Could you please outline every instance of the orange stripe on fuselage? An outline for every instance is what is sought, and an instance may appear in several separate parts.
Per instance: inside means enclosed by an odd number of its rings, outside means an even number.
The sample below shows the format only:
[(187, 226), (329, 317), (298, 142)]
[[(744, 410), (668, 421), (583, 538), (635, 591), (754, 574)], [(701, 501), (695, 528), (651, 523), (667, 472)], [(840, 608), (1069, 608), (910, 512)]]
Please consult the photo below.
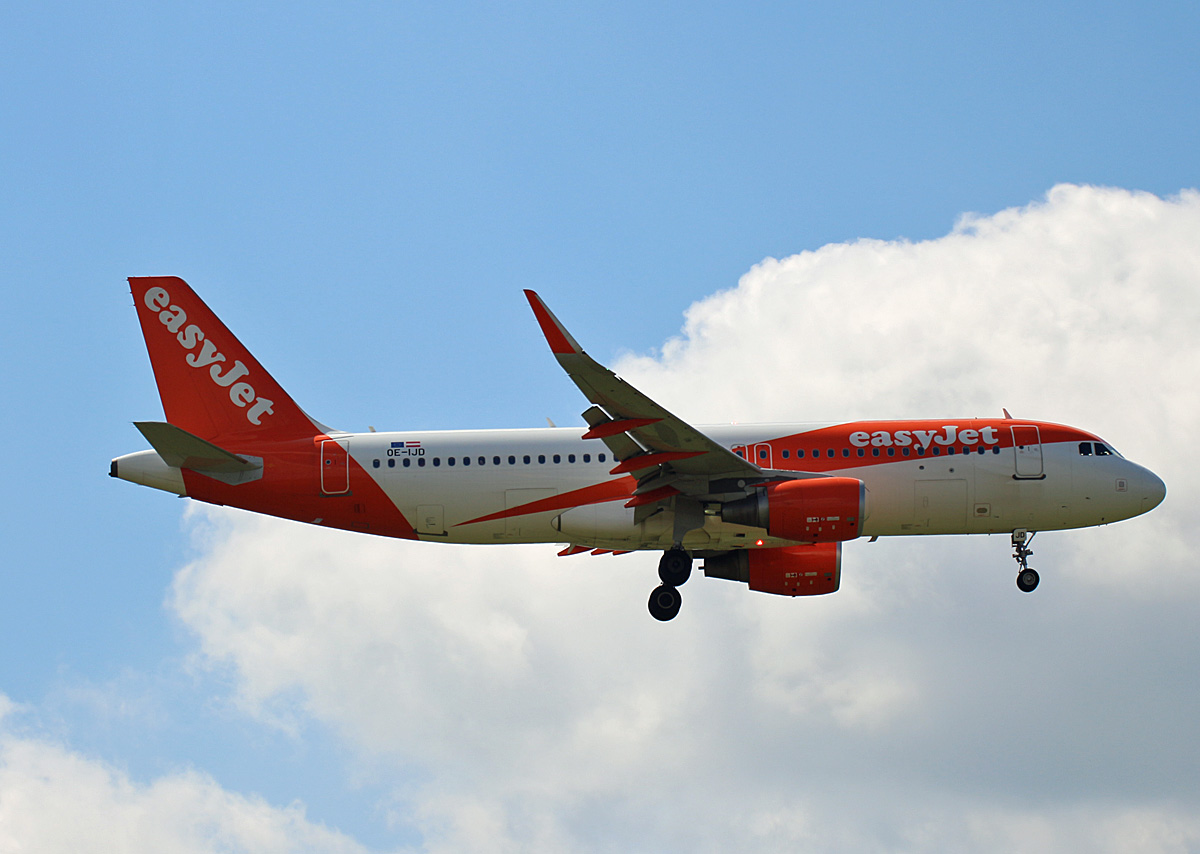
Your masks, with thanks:
[(320, 447), (322, 441), (334, 438), (321, 434), (311, 438), (267, 445), (231, 442), (224, 447), (232, 453), (261, 457), (263, 461), (263, 479), (233, 486), (184, 468), (182, 473), (189, 497), (208, 503), (231, 506), (302, 522), (405, 539), (417, 539), (414, 528), (370, 474), (351, 456), (348, 461), (349, 491), (335, 496), (323, 494), (321, 484)]
[(606, 481), (559, 495), (553, 496), (459, 523), (455, 527), (513, 517), (528, 515), (555, 510), (563, 510), (588, 505), (629, 498), (637, 484), (633, 477), (626, 477), (618, 479)]

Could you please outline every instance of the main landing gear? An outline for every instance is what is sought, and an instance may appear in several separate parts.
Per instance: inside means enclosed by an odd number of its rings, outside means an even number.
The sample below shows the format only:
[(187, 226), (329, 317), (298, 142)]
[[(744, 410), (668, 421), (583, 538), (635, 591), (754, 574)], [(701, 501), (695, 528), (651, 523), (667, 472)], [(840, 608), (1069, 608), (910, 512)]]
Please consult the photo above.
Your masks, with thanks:
[(686, 582), (690, 576), (692, 568), (692, 560), (689, 554), (678, 546), (665, 552), (660, 560), (659, 567), (659, 574), (662, 584), (653, 591), (648, 602), (649, 611), (654, 618), (661, 621), (669, 621), (677, 615), (681, 606), (681, 598), (677, 588)]
[(1021, 592), (1030, 593), (1039, 585), (1040, 577), (1036, 570), (1028, 566), (1028, 558), (1034, 553), (1028, 547), (1037, 532), (1029, 532), (1025, 529), (1017, 529), (1012, 534), (1013, 557), (1017, 561), (1019, 568), (1016, 583)]

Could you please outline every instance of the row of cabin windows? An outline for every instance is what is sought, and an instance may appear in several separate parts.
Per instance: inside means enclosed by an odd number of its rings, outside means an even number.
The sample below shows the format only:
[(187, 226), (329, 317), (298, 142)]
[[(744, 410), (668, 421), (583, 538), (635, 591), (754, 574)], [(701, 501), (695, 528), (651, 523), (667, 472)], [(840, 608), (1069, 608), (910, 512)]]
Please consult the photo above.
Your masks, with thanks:
[[(805, 458), (807, 454), (814, 458), (822, 457), (822, 449), (811, 450), (799, 449), (795, 451), (796, 459)], [(883, 449), (874, 446), (870, 451), (873, 457), (881, 457), (881, 451), (886, 451), (886, 456), (893, 457), (897, 455), (897, 450), (894, 446)], [(913, 449), (909, 447), (900, 448), (901, 456), (907, 457), (912, 455)], [(959, 448), (951, 446), (945, 449), (946, 455), (954, 455), (959, 453)], [(833, 458), (838, 454), (835, 449), (830, 448), (824, 451), (826, 458)], [(943, 452), (941, 447), (935, 445), (931, 450), (932, 456), (940, 456)], [(851, 448), (841, 448), (841, 456), (845, 458), (851, 457)], [(974, 449), (974, 453), (981, 455), (987, 453), (988, 448), (980, 446)], [(764, 449), (758, 451), (759, 460), (766, 460), (768, 456), (768, 451)], [(926, 456), (926, 448), (918, 446), (915, 450), (917, 456)], [(868, 449), (862, 448), (857, 448), (857, 457), (865, 457)], [(781, 452), (782, 458), (789, 459), (792, 452), (784, 448)], [(965, 446), (961, 448), (961, 453), (965, 455), (973, 452), (972, 448)], [(993, 447), (990, 451), (994, 454), (1000, 454), (1000, 447)], [(738, 456), (743, 456), (743, 452), (738, 451)]]
[(1115, 455), (1115, 453), (1102, 443), (1082, 442), (1079, 445), (1079, 454), (1083, 456), (1088, 456), (1093, 454), (1100, 456)]
[[(466, 456), (460, 458), (450, 457), (446, 458), (447, 465), (453, 467), (461, 462), (461, 466), (470, 466), (473, 458)], [(403, 467), (412, 467), (414, 457), (404, 457), (401, 463)], [(484, 456), (477, 456), (476, 465), (483, 466), (488, 465), (488, 458)], [(423, 467), (427, 466), (426, 457), (416, 457), (416, 467)], [(501, 456), (497, 455), (491, 458), (491, 465), (499, 466), (503, 464)], [(532, 464), (533, 459), (531, 455), (524, 455), (520, 458), (523, 465)], [(507, 465), (516, 465), (518, 460), (517, 455), (508, 455), (507, 460)], [(596, 462), (603, 463), (607, 461), (607, 456), (604, 452), (596, 455)], [(576, 463), (578, 457), (574, 454), (567, 454), (566, 461), (570, 464)], [(441, 457), (432, 457), (432, 467), (440, 467), (442, 463)], [(538, 464), (547, 464), (547, 455), (541, 454), (536, 457)], [(551, 458), (554, 465), (563, 462), (562, 455), (555, 454)], [(582, 455), (582, 463), (592, 463), (592, 455), (588, 453)], [(387, 458), (387, 466), (393, 469), (396, 465), (396, 458)], [(373, 468), (381, 468), (381, 459), (373, 459)]]
[[(798, 460), (810, 455), (813, 459), (822, 457), (821, 449), (810, 450), (798, 449), (794, 452)], [(882, 448), (874, 447), (870, 449), (872, 457), (881, 457), (881, 451), (886, 451), (886, 456), (895, 457), (897, 448), (893, 447)], [(461, 461), (462, 466), (472, 465), (472, 457), (465, 456), (460, 458), (450, 457), (446, 459), (447, 465), (453, 467)], [(973, 452), (983, 456), (988, 449), (982, 446), (973, 449), (964, 445), (960, 453), (967, 455)], [(1095, 442), (1095, 455), (1108, 455), (1112, 453), (1107, 447)], [(1091, 455), (1092, 443), (1080, 443), (1080, 455)], [(533, 464), (533, 456), (524, 455), (520, 458), (523, 465)], [(477, 456), (476, 465), (483, 466), (488, 464), (487, 456)], [(417, 468), (427, 466), (426, 457), (416, 457)], [(903, 447), (900, 455), (904, 457), (912, 456), (913, 448)], [(826, 458), (836, 458), (837, 451), (831, 448), (824, 451)], [(403, 457), (402, 467), (412, 467), (413, 457)], [(577, 462), (576, 454), (567, 454), (565, 459), (569, 465)], [(498, 466), (503, 464), (502, 456), (491, 457), (491, 464)], [(508, 455), (507, 465), (516, 465), (519, 458), (515, 455)], [(550, 458), (555, 465), (563, 462), (562, 455), (554, 454)], [(960, 450), (953, 446), (945, 449), (946, 455), (956, 455)], [(933, 456), (942, 456), (942, 450), (938, 445), (930, 449)], [(841, 448), (842, 458), (851, 458), (851, 448)], [(607, 454), (601, 453), (596, 455), (596, 462), (603, 463), (607, 461)], [(546, 464), (548, 457), (541, 453), (536, 457), (538, 464)], [(784, 448), (781, 452), (782, 459), (790, 459), (792, 451)], [(917, 456), (926, 456), (926, 448), (918, 446), (915, 450)], [(866, 457), (866, 448), (856, 448), (857, 457)], [(591, 463), (592, 454), (582, 454), (582, 463)], [(432, 457), (433, 467), (441, 467), (441, 457)], [(768, 456), (767, 450), (758, 450), (760, 460), (766, 460)], [(396, 467), (396, 457), (387, 459), (388, 467)], [(381, 468), (381, 459), (374, 459), (373, 468)], [(999, 454), (1001, 449), (993, 446), (992, 453)], [(744, 451), (738, 450), (738, 456), (744, 456)]]

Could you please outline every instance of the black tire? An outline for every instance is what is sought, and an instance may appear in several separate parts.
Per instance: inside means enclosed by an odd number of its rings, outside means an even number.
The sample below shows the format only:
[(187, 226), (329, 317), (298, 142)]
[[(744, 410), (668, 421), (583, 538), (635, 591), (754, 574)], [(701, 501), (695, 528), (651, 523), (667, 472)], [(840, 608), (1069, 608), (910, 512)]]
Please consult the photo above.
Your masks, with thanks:
[(686, 551), (676, 549), (665, 551), (659, 563), (659, 576), (664, 585), (675, 587), (681, 586), (689, 579), (692, 569), (692, 559)]
[(1040, 581), (1040, 577), (1036, 570), (1032, 568), (1025, 568), (1020, 571), (1017, 577), (1017, 586), (1022, 592), (1029, 593), (1036, 589)]
[(650, 614), (659, 621), (669, 621), (677, 615), (681, 606), (681, 596), (675, 587), (663, 584), (658, 587), (652, 592), (648, 604)]

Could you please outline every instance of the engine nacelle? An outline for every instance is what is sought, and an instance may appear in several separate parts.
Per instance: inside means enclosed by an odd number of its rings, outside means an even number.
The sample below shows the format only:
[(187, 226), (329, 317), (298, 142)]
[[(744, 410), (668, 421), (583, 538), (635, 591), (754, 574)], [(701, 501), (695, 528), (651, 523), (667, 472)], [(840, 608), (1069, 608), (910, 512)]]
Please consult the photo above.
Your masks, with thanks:
[(867, 514), (866, 488), (861, 480), (844, 477), (831, 477), (787, 481), (770, 484), (756, 491), (754, 495), (722, 505), (720, 513), (723, 521), (764, 529), (773, 537), (801, 542), (818, 543), (838, 542), (854, 539), (860, 535), (862, 522)]
[(812, 545), (762, 549), (746, 549), (729, 552), (705, 559), (703, 568), (706, 576), (746, 582), (751, 590), (780, 595), (797, 596), (833, 593), (840, 587), (841, 543), (817, 543)]

